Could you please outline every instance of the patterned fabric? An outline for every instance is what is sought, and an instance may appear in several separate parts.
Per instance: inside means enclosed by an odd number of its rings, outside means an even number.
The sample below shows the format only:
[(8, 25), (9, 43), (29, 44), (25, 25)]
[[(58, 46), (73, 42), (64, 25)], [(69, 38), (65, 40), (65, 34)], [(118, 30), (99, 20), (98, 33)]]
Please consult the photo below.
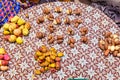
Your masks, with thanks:
[(20, 11), (20, 5), (17, 1), (16, 3), (16, 0), (2, 0), (0, 3), (0, 26), (4, 24), (4, 23), (8, 21), (8, 19), (10, 16), (14, 16), (16, 14)]
[[(109, 17), (114, 20), (116, 24), (120, 27), (120, 5), (115, 4), (114, 5), (114, 1), (113, 4), (110, 5), (108, 1), (110, 0), (107, 1), (97, 1), (93, 3), (92, 2), (92, 6), (93, 6), (100, 9), (102, 11)], [(118, 3), (119, 4), (120, 4), (120, 2)], [(118, 0), (118, 1), (119, 1), (120, 0)]]
[[(10, 43), (1, 38), (0, 39), (0, 47), (2, 47), (10, 54), (11, 58), (9, 66), (10, 67), (8, 71), (4, 72), (0, 72), (0, 79), (3, 80), (11, 80), (9, 79), (16, 80), (66, 80), (69, 78), (81, 78), (79, 77), (87, 78), (90, 80), (119, 80), (120, 78), (120, 58), (110, 55), (107, 57), (104, 56), (102, 51), (99, 49), (98, 44), (98, 40), (101, 36), (102, 38), (102, 34), (105, 30), (110, 31), (114, 33), (119, 33), (120, 29), (115, 23), (102, 12), (101, 11), (90, 6), (85, 5), (81, 3), (80, 4), (69, 2), (71, 3), (66, 3), (54, 2), (56, 3), (51, 3), (43, 4), (27, 9), (17, 15), (31, 23), (31, 28), (29, 36), (23, 37), (24, 41), (24, 43), (20, 45), (19, 45), (15, 43)], [(78, 26), (78, 28), (75, 28), (72, 24), (70, 25), (65, 25), (62, 21), (62, 25), (55, 25), (55, 30), (53, 34), (51, 35), (55, 36), (55, 40), (57, 35), (64, 35), (64, 40), (62, 44), (56, 44), (56, 40), (55, 43), (49, 45), (47, 42), (47, 36), (50, 34), (47, 28), (48, 27), (47, 25), (51, 23), (53, 23), (45, 19), (45, 23), (37, 24), (36, 22), (36, 18), (37, 20), (38, 16), (43, 14), (42, 10), (45, 6), (52, 8), (51, 12), (54, 16), (55, 17), (60, 17), (63, 22), (67, 15), (65, 10), (69, 7), (73, 9), (80, 8), (82, 11), (82, 15), (80, 16), (73, 15), (69, 15), (70, 20), (74, 20), (76, 18), (82, 19), (83, 23)], [(34, 69), (39, 69), (40, 67), (38, 63), (34, 60), (34, 56), (35, 52), (41, 45), (45, 45), (48, 47), (54, 47), (58, 50), (64, 52), (65, 56), (62, 57), (61, 66), (61, 70), (52, 74), (49, 71), (43, 74), (34, 76)], [(80, 27), (82, 27), (84, 26), (88, 27), (89, 30), (87, 35), (89, 40), (88, 44), (84, 44), (79, 40), (81, 39), (81, 35), (79, 31)], [(72, 37), (75, 39), (76, 43), (75, 42), (75, 47), (71, 49), (67, 44), (68, 38), (69, 38)], [(46, 33), (46, 38), (42, 39), (41, 40), (36, 38), (36, 32), (37, 32), (40, 31)], [(76, 35), (71, 36), (67, 35), (66, 31), (68, 27), (72, 28), (75, 34)], [(61, 6), (63, 10), (63, 12), (59, 15), (60, 14), (54, 12), (54, 8), (57, 6)], [(26, 18), (25, 15), (27, 12), (30, 18)], [(0, 31), (0, 35), (2, 35), (2, 28)]]

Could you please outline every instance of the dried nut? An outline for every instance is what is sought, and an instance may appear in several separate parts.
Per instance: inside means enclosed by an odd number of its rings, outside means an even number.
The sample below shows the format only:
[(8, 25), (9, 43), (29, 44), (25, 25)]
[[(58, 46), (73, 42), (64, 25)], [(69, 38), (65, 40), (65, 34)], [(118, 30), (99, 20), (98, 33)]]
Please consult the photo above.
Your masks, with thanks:
[(63, 42), (63, 40), (57, 40), (58, 45), (59, 44)]
[(45, 70), (42, 66), (42, 68), (40, 68), (40, 72), (43, 73), (45, 72)]
[(70, 42), (74, 44), (75, 43), (75, 39), (74, 38), (70, 38)]
[(113, 53), (113, 57), (114, 55), (116, 57), (118, 53), (118, 51), (114, 51)]
[(112, 45), (110, 48), (111, 51), (113, 52), (115, 50), (115, 46)]
[(3, 71), (5, 71), (9, 69), (8, 66), (0, 66), (0, 70)]
[(28, 22), (25, 23), (25, 28), (27, 28), (29, 30), (31, 27), (30, 23)]
[(120, 46), (115, 46), (115, 50), (119, 50), (120, 48)]
[(118, 38), (117, 38), (115, 39), (114, 40), (114, 41), (116, 45), (120, 44), (120, 42)]
[(80, 15), (82, 11), (80, 10), (82, 9), (77, 8), (74, 10), (74, 14), (79, 15)]
[(74, 32), (71, 28), (67, 28), (67, 34), (72, 35), (74, 34)]
[(40, 70), (36, 70), (33, 72), (37, 75), (40, 75), (41, 74)]
[(117, 57), (120, 57), (120, 53), (119, 54), (118, 52)]
[(109, 49), (105, 51), (104, 54), (106, 56), (108, 56), (110, 51), (109, 50)]
[[(101, 50), (105, 50), (104, 45), (99, 43), (98, 45)], [(110, 50), (110, 49), (109, 48), (109, 50)]]
[(53, 22), (53, 24), (61, 24), (61, 21), (59, 17), (55, 18), (55, 20)]
[(51, 44), (54, 42), (54, 37), (51, 35), (49, 35), (48, 38), (48, 43)]
[(39, 19), (36, 20), (37, 24), (41, 24), (40, 23)]
[(14, 35), (19, 36), (21, 35), (21, 29), (15, 29), (13, 32)]
[(109, 36), (113, 33), (111, 32), (107, 32), (103, 33), (103, 36), (106, 38), (111, 37)]
[(78, 23), (74, 23), (74, 27), (77, 28), (78, 28), (79, 24)]
[(51, 14), (50, 14), (47, 16), (48, 20), (53, 21), (54, 20), (54, 16)]
[(44, 16), (39, 16), (39, 19), (38, 19), (40, 23), (44, 22)]
[(48, 40), (52, 39), (53, 36), (52, 35), (48, 35)]
[(68, 15), (72, 14), (72, 9), (70, 8), (69, 7), (66, 11), (66, 12)]
[(81, 42), (86, 43), (88, 42), (88, 38), (86, 36), (82, 36), (81, 38)]
[(119, 38), (117, 34), (111, 34), (110, 37), (114, 39)]
[(64, 21), (65, 24), (70, 24), (70, 20), (67, 16), (66, 19)]
[(58, 5), (55, 9), (55, 12), (60, 13), (62, 10), (63, 9), (59, 6)]
[(53, 33), (55, 29), (53, 25), (51, 23), (48, 27), (48, 30), (51, 32), (49, 33)]
[(73, 48), (74, 48), (74, 44), (72, 43), (70, 43), (70, 47)]
[(85, 32), (81, 32), (81, 36), (85, 36), (87, 34)]
[(25, 14), (26, 18), (29, 18), (29, 15), (27, 14)]
[(44, 33), (41, 32), (37, 32), (36, 35), (37, 38), (41, 39), (45, 37)]
[(63, 35), (58, 35), (57, 38), (57, 40), (63, 39), (64, 38)]
[(101, 43), (99, 44), (105, 44), (105, 41), (103, 40), (98, 41)]
[(43, 13), (45, 14), (49, 14), (50, 13), (50, 9), (46, 7), (43, 9)]
[(49, 40), (48, 43), (51, 44), (54, 42), (54, 38), (53, 38)]

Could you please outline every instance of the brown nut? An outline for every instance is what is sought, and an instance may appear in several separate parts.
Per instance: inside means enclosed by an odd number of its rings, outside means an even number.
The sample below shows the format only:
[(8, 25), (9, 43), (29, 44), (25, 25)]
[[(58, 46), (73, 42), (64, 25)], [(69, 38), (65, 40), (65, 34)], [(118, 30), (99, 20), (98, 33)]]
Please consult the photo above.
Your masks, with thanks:
[(56, 19), (52, 22), (55, 24), (61, 24), (61, 19), (59, 17), (55, 18)]
[(108, 50), (110, 49), (106, 50), (105, 49), (104, 54), (106, 56), (108, 56), (110, 51)]
[(88, 28), (87, 27), (83, 27), (81, 28), (80, 29), (81, 35), (84, 36), (88, 33)]
[(110, 37), (114, 39), (118, 38), (120, 37), (116, 34), (111, 34)]
[(117, 37), (115, 40), (114, 38), (115, 45), (119, 45), (120, 43), (119, 39)]
[(118, 51), (114, 51), (113, 54), (114, 57), (116, 57), (118, 53)]
[(49, 33), (53, 33), (55, 29), (53, 25), (51, 23), (48, 27), (48, 30), (51, 32)]
[(86, 43), (88, 42), (88, 38), (86, 36), (82, 36), (81, 38), (81, 42)]
[(40, 23), (39, 19), (36, 20), (37, 24), (41, 24)]
[(81, 15), (81, 11), (82, 13), (81, 9), (77, 8), (76, 8), (73, 13), (77, 15)]
[(63, 35), (58, 35), (57, 38), (57, 40), (63, 39), (64, 38)]
[(111, 37), (109, 36), (113, 33), (111, 32), (107, 32), (103, 33), (103, 36), (106, 38)]
[(70, 38), (70, 42), (74, 44), (75, 43), (75, 39), (74, 38)]
[(46, 7), (43, 9), (43, 13), (45, 14), (49, 14), (50, 13), (50, 9)]
[(74, 23), (74, 27), (77, 28), (78, 28), (79, 24), (78, 23)]
[(60, 13), (62, 10), (63, 9), (59, 6), (58, 5), (55, 9), (55, 12)]
[(39, 16), (39, 19), (37, 19), (41, 22), (40, 23), (44, 22), (44, 16)]
[(72, 35), (74, 34), (74, 32), (71, 28), (67, 28), (67, 34)]
[(120, 53), (119, 54), (118, 52), (117, 57), (120, 57)]
[(65, 24), (70, 24), (70, 20), (67, 16), (64, 21)]
[(45, 37), (44, 33), (41, 32), (37, 32), (36, 35), (37, 38), (41, 39)]
[(72, 43), (70, 43), (70, 47), (73, 48), (74, 48), (74, 44)]
[(47, 16), (48, 20), (53, 21), (54, 20), (54, 16), (51, 14), (50, 14)]
[(54, 38), (53, 38), (49, 40), (48, 43), (51, 44), (54, 42)]
[(59, 44), (63, 42), (63, 40), (61, 39), (59, 40), (57, 40), (58, 45)]
[(70, 8), (69, 7), (66, 11), (67, 14), (70, 15), (72, 14), (72, 9)]
[(52, 39), (54, 37), (52, 35), (48, 35), (48, 40)]

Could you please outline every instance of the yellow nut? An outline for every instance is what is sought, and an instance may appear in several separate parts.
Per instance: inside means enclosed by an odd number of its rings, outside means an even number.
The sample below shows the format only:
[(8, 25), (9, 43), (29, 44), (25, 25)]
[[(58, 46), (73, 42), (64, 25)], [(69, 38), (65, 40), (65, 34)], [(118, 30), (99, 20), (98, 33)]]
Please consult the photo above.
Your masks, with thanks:
[(60, 51), (57, 55), (59, 56), (57, 57), (61, 57), (65, 55), (61, 52)]
[(40, 75), (41, 74), (40, 70), (36, 70), (33, 72), (37, 75)]
[(22, 25), (25, 24), (25, 20), (24, 20), (20, 18), (19, 19), (17, 23), (18, 25)]
[(16, 40), (17, 45), (18, 44), (22, 44), (23, 43), (23, 39), (20, 37), (19, 36)]
[(55, 52), (56, 54), (57, 50), (53, 47), (49, 49), (51, 50), (49, 51)]
[(51, 61), (50, 57), (46, 57), (46, 59), (45, 57), (46, 61), (50, 62)]
[(37, 50), (35, 55), (37, 56), (41, 56), (43, 54), (39, 51), (38, 52)]
[(15, 35), (11, 35), (9, 39), (8, 38), (9, 42), (15, 42), (16, 40), (16, 36)]
[(4, 48), (0, 48), (0, 54), (5, 54), (6, 53)]
[(3, 34), (6, 35), (10, 34), (10, 32), (6, 30), (4, 30)]
[(25, 27), (22, 31), (23, 35), (26, 36), (29, 34), (29, 30), (26, 28)]
[(41, 60), (42, 60), (46, 57), (43, 55), (38, 58)]
[(22, 25), (18, 28), (22, 30), (26, 27), (23, 25)]
[(21, 29), (14, 29), (13, 34), (17, 36), (19, 36), (21, 33)]
[(16, 23), (18, 21), (19, 17), (18, 16), (14, 16), (11, 20), (11, 22)]
[(8, 30), (10, 25), (9, 23), (5, 23), (3, 26), (4, 31), (5, 30)]
[(57, 57), (55, 55), (51, 55), (50, 57), (51, 59), (55, 59)]
[(50, 65), (51, 69), (52, 68), (56, 67), (56, 65), (57, 64), (53, 63), (51, 64)]
[(25, 28), (27, 28), (29, 30), (31, 27), (29, 22), (26, 22), (25, 24)]
[(45, 71), (49, 70), (49, 68), (47, 67), (45, 67)]

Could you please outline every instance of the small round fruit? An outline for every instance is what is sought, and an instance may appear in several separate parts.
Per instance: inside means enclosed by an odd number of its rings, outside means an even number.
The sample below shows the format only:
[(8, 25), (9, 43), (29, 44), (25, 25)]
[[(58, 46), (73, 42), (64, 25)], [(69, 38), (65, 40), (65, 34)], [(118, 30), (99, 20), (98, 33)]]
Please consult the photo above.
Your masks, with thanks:
[(20, 29), (16, 29), (13, 31), (14, 35), (19, 36), (21, 34), (21, 30)]
[(16, 40), (16, 36), (15, 35), (11, 35), (9, 39), (8, 38), (9, 42), (15, 42)]
[(16, 40), (16, 43), (21, 44), (23, 43), (23, 39), (20, 37), (19, 36)]
[(0, 48), (0, 54), (5, 54), (6, 53), (4, 48)]

